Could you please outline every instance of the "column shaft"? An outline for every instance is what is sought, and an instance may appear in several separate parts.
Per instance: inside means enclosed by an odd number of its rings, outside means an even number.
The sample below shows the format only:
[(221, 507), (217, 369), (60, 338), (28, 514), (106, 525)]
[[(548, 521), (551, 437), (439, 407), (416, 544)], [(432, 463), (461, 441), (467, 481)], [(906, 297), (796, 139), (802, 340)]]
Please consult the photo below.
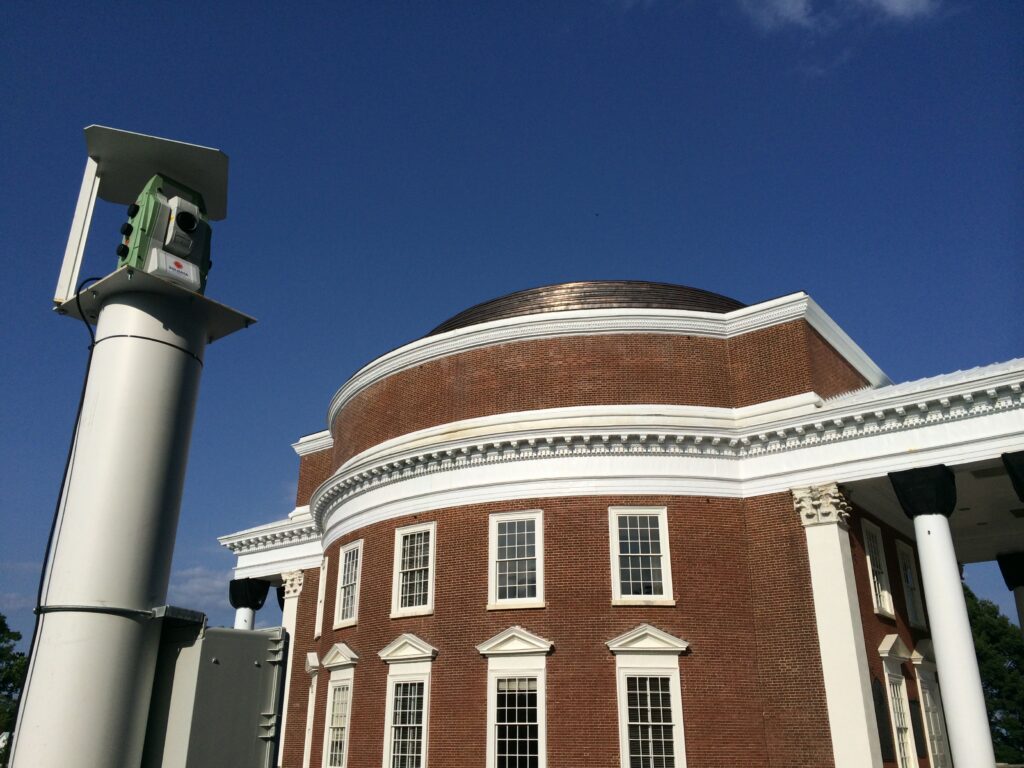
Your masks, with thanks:
[(253, 628), (255, 612), (252, 608), (241, 607), (236, 610), (234, 625), (235, 629), (251, 630)]
[(943, 514), (919, 514), (914, 519), (923, 586), (927, 604), (936, 659), (947, 719), (949, 741), (955, 766), (959, 768), (992, 768), (995, 760), (979, 671), (948, 519)]

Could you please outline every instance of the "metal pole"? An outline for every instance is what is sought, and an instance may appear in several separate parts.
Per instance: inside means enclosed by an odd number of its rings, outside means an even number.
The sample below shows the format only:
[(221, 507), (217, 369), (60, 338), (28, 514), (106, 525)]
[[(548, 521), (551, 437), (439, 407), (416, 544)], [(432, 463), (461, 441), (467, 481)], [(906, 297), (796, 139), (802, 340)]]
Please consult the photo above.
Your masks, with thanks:
[(159, 624), (148, 617), (149, 610), (165, 603), (191, 431), (207, 333), (205, 315), (186, 299), (144, 292), (115, 294), (100, 309), (93, 358), (44, 591), (41, 620), (13, 748), (13, 768), (87, 768), (136, 767), (140, 764), (159, 639)]

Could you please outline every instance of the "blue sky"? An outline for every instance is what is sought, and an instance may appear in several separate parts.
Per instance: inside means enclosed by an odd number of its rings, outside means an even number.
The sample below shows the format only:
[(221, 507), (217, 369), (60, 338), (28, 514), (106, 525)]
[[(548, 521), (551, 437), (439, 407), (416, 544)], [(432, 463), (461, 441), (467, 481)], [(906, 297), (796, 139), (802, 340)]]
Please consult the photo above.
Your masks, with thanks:
[[(215, 231), (208, 295), (260, 318), (258, 325), (208, 350), (177, 545), (171, 599), (230, 622), (224, 587), (233, 559), (216, 544), (216, 536), (283, 516), (293, 505), (297, 460), (289, 446), (298, 436), (324, 428), (329, 397), (361, 365), (474, 303), (521, 288), (567, 280), (633, 277), (711, 289), (750, 303), (799, 290), (807, 290), (896, 382), (1017, 357), (1024, 353), (1021, 324), (1024, 236), (1024, 12), (1020, 3), (992, 0), (741, 0), (433, 3), (213, 4), (46, 3), (9, 0), (0, 37), (0, 137), (4, 151), (0, 214), (8, 267), (0, 441), (3, 534), (0, 538), (0, 607), (17, 630), (30, 631), (35, 586), (89, 342), (82, 326), (52, 315), (49, 306), (85, 159), (82, 127), (96, 123), (218, 147), (231, 156), (230, 216)], [(84, 275), (112, 271), (122, 209), (109, 205), (96, 214)], [(1013, 615), (1012, 603), (994, 567), (969, 571), (971, 583)]]

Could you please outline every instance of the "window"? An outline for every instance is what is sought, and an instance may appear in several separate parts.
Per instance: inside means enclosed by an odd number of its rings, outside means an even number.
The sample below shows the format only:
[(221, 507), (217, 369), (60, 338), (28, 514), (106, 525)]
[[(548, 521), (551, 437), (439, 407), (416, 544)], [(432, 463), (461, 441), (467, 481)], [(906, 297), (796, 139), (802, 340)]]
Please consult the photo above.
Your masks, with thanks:
[(545, 659), (553, 646), (551, 642), (515, 625), (476, 647), (488, 660), (487, 723), (487, 755), (486, 768), (546, 768)]
[(890, 634), (880, 643), (879, 652), (882, 657), (894, 744), (896, 761), (898, 768), (917, 768), (918, 760), (910, 716), (910, 710), (905, 681), (901, 665), (910, 658), (909, 650), (897, 634)]
[(612, 605), (675, 605), (673, 598), (666, 507), (611, 507), (609, 511), (609, 528), (611, 547)]
[(615, 655), (620, 739), (620, 763), (623, 768), (682, 768), (686, 765), (678, 656), (688, 648), (688, 643), (649, 625), (643, 624), (609, 642), (608, 646)]
[(322, 633), (323, 618), (329, 560), (325, 557), (322, 561), (319, 572), (318, 592), (316, 608), (314, 639), (320, 637)]
[(862, 520), (862, 527), (864, 546), (867, 556), (868, 571), (871, 581), (873, 606), (876, 613), (890, 617), (894, 616), (892, 599), (880, 528), (866, 520)]
[(383, 768), (427, 768), (430, 684), (431, 664), (438, 651), (415, 635), (407, 633), (400, 636), (378, 654), (388, 665), (388, 692), (385, 717)]
[(327, 698), (322, 767), (327, 768), (344, 768), (347, 764), (347, 755), (353, 695), (354, 667), (358, 657), (347, 644), (341, 642), (334, 645), (323, 658), (321, 667), (331, 670)]
[(901, 580), (905, 598), (908, 620), (912, 626), (925, 629), (926, 623), (914, 553), (911, 547), (901, 541), (897, 541), (896, 546)]
[(395, 533), (394, 572), (391, 618), (429, 614), (433, 612), (433, 577), (435, 553), (436, 523), (431, 522), (397, 529)]
[(544, 607), (544, 595), (543, 512), (539, 510), (524, 512), (496, 513), (489, 516), (489, 609)]
[(945, 719), (935, 665), (932, 660), (931, 641), (923, 640), (918, 645), (911, 657), (917, 676), (918, 689), (921, 703), (924, 737), (932, 768), (951, 768), (952, 763), (945, 723)]
[(339, 554), (339, 573), (333, 627), (336, 629), (356, 624), (358, 615), (359, 588), (361, 569), (363, 540), (359, 540), (342, 548)]

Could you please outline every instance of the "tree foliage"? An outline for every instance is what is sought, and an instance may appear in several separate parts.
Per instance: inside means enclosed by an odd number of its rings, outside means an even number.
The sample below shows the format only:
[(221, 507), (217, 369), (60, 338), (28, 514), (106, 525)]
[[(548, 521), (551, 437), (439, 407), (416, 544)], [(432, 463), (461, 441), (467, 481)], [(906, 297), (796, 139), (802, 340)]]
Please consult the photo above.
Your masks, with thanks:
[(996, 605), (990, 601), (977, 598), (965, 585), (964, 590), (989, 718), (996, 758), (1001, 762), (1024, 762), (1024, 640), (1019, 629), (1000, 613)]
[[(0, 613), (0, 734), (13, 731), (16, 719), (20, 694), (27, 669), (28, 660), (25, 654), (15, 650), (15, 645), (21, 638), (21, 634), (10, 629), (4, 616)], [(8, 747), (0, 750), (0, 764), (4, 763)]]

